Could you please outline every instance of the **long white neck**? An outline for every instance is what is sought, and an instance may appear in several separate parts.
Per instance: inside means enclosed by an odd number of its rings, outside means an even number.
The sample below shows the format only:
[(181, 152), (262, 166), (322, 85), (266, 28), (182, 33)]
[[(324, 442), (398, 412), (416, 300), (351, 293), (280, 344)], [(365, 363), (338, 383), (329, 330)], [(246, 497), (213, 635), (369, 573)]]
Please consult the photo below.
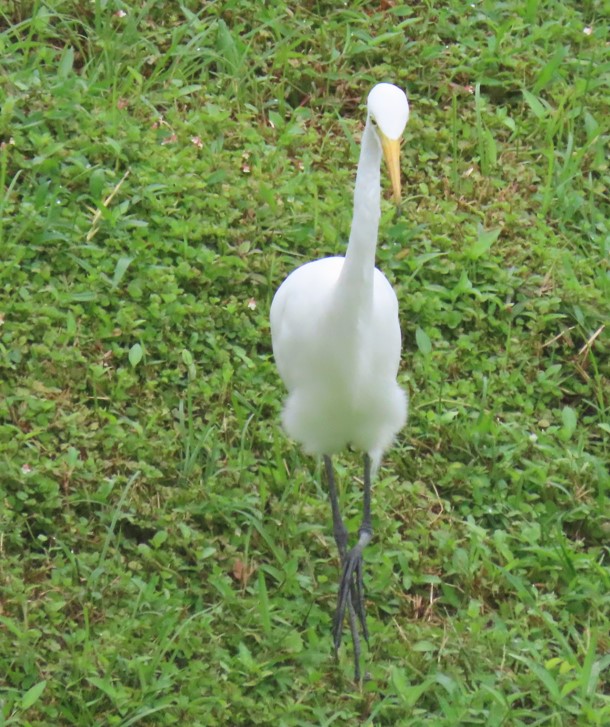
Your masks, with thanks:
[(379, 222), (381, 212), (380, 203), (381, 190), (380, 184), (381, 147), (372, 124), (367, 120), (362, 139), (354, 196), (354, 209), (349, 242), (338, 286), (341, 296), (365, 304), (372, 300), (375, 259)]

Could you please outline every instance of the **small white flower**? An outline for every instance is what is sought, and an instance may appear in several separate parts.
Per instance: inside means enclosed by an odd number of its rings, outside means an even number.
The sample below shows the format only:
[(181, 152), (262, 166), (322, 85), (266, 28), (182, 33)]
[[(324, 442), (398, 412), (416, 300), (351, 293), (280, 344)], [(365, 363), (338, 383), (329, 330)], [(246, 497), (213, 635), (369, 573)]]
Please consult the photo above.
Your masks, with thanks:
[(29, 474), (33, 471), (31, 466), (27, 463), (22, 465), (21, 470), (23, 474)]
[(583, 30), (583, 34), (589, 36), (591, 35), (593, 31), (592, 27), (588, 26), (585, 26)]
[(248, 301), (247, 306), (250, 310), (255, 310), (257, 306), (257, 304), (254, 298), (250, 298)]

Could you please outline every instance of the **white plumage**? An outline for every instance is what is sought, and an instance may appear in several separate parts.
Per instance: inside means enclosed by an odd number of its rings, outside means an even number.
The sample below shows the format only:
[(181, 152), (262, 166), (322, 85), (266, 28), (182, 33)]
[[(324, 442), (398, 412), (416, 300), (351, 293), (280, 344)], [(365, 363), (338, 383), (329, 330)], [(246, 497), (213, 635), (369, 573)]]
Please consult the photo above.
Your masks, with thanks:
[(376, 464), (406, 420), (406, 396), (396, 382), (400, 353), (401, 337), (396, 296), (385, 276), (378, 269), (374, 270), (370, 284), (362, 283), (352, 290), (351, 281), (340, 280), (344, 269), (344, 258), (332, 257), (308, 263), (294, 271), (281, 286), (274, 299), (271, 315), (274, 355), (279, 372), (289, 392), (282, 418), (287, 434), (301, 444), (307, 453), (318, 455), (333, 455), (350, 444), (361, 451), (369, 453)]

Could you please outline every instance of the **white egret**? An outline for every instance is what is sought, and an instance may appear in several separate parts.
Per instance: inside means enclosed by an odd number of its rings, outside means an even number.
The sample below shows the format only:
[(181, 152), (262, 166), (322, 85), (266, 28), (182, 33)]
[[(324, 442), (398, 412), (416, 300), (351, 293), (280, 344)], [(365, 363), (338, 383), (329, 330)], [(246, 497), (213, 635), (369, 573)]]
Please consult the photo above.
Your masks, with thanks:
[[(409, 399), (396, 380), (399, 365), (401, 341), (397, 298), (387, 278), (374, 266), (381, 206), (380, 172), (382, 153), (386, 159), (396, 203), (400, 202), (400, 141), (409, 116), (409, 106), (405, 93), (395, 85), (381, 82), (368, 95), (366, 124), (363, 133), (355, 186), (353, 220), (345, 257), (329, 257), (304, 264), (289, 275), (276, 292), (270, 311), (273, 351), (278, 370), (288, 390), (282, 417), (283, 426), (288, 435), (300, 443), (307, 453), (323, 457), (331, 502), (334, 534), (343, 567), (333, 628), (335, 654), (339, 648), (346, 607), (354, 647), (355, 677), (360, 679), (360, 643), (356, 619), (360, 622), (364, 637), (368, 642), (362, 576), (362, 553), (372, 536), (371, 511), (371, 481), (377, 470), (383, 453), (406, 422)], [(331, 460), (331, 456), (349, 445), (364, 452), (364, 491), (363, 516), (356, 545), (347, 552), (348, 535), (340, 513)]]

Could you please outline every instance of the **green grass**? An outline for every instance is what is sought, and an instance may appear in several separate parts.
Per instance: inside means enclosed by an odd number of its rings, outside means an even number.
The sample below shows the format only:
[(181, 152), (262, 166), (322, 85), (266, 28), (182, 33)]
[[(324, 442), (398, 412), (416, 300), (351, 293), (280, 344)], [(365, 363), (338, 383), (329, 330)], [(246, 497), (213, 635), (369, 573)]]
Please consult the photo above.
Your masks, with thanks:
[[(35, 0), (3, 3), (0, 12), (0, 691), (0, 725), (503, 725), (610, 725), (610, 384), (610, 267), (608, 134), (608, 2), (571, 3), (554, 0), (399, 3), (294, 3)], [(330, 631), (339, 569), (320, 469), (281, 434), (278, 423), (283, 391), (272, 361), (267, 313), (274, 290), (296, 264), (345, 249), (364, 97), (378, 79), (406, 86), (413, 110), (402, 151), (405, 200), (399, 220), (385, 201), (378, 261), (399, 295), (404, 341), (400, 380), (411, 392), (410, 422), (385, 460), (373, 497), (375, 537), (367, 552), (367, 599), (371, 634), (370, 679), (360, 691), (351, 684), (351, 649), (343, 647), (338, 666), (332, 660)], [(352, 533), (359, 524), (359, 458), (341, 457), (342, 504)]]

